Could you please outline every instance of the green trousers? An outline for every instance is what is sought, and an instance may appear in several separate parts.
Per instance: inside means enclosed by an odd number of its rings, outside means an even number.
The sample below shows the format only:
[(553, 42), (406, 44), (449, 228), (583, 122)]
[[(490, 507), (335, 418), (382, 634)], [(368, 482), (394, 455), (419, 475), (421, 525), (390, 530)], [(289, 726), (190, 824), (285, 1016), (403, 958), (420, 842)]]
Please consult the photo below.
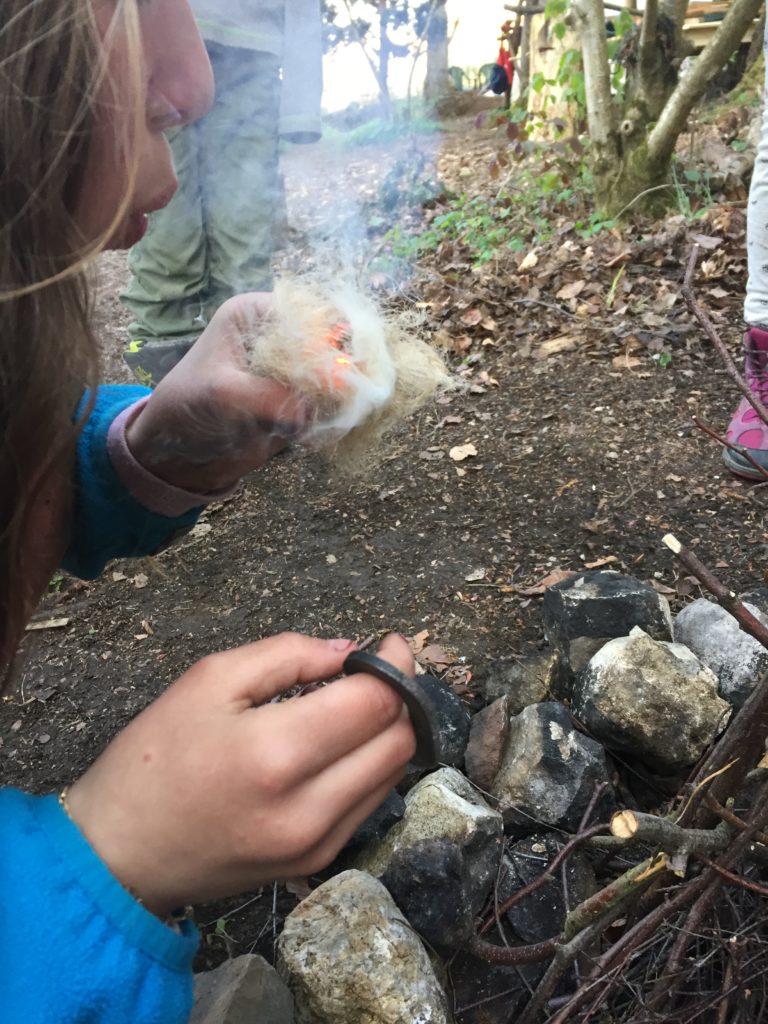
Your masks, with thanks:
[(200, 333), (223, 301), (239, 292), (271, 289), (275, 215), (279, 208), (278, 137), (280, 67), (278, 58), (271, 54), (208, 43), (216, 84), (216, 97), (211, 111), (198, 122), (168, 133), (180, 186), (169, 206), (151, 215), (147, 236), (128, 255), (132, 279), (121, 299), (135, 319), (130, 328), (133, 341), (192, 338)]

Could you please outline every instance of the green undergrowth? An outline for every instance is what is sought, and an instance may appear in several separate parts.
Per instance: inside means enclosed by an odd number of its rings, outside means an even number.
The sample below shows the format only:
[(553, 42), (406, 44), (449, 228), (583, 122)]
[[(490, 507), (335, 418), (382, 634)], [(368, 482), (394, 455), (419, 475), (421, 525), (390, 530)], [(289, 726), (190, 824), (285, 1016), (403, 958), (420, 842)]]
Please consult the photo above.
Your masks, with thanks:
[(591, 194), (588, 172), (579, 180), (566, 184), (557, 172), (523, 171), (513, 184), (491, 195), (466, 193), (442, 199), (427, 215), (428, 222), (422, 231), (408, 232), (398, 224), (388, 232), (385, 240), (390, 253), (394, 259), (413, 260), (427, 253), (437, 251), (445, 243), (457, 243), (464, 248), (475, 265), (482, 265), (510, 253), (522, 252), (531, 245), (546, 241), (567, 223), (585, 238), (612, 227), (615, 223), (590, 208)]

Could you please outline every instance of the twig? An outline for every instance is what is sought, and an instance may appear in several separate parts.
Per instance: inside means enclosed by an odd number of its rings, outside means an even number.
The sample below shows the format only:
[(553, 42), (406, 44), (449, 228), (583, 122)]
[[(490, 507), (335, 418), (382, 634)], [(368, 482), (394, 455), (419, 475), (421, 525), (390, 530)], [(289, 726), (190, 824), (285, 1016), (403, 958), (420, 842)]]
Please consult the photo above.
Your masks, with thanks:
[(742, 856), (753, 839), (755, 832), (761, 829), (768, 817), (768, 783), (765, 783), (755, 803), (748, 827), (734, 839), (717, 864), (712, 866), (701, 876), (705, 882), (704, 890), (689, 911), (668, 957), (666, 969), (659, 978), (650, 996), (649, 1007), (657, 1010), (664, 1002), (670, 1008), (670, 1004), (677, 994), (681, 980), (680, 966), (691, 939), (698, 931), (702, 921), (713, 905), (724, 883), (717, 868), (726, 870)]
[(599, 958), (589, 977), (557, 1015), (550, 1020), (547, 1024), (562, 1024), (585, 1003), (597, 986), (605, 983), (606, 974), (621, 967), (628, 957), (647, 939), (654, 934), (658, 927), (667, 919), (698, 896), (706, 887), (705, 876), (701, 876), (679, 890), (674, 897), (659, 906), (640, 920), (631, 928)]
[(567, 943), (557, 946), (552, 960), (521, 1017), (517, 1019), (516, 1024), (536, 1024), (541, 1013), (550, 1000), (564, 974), (586, 948), (606, 931), (626, 910), (634, 895), (633, 893), (609, 908), (598, 918)]
[(768, 887), (762, 886), (747, 879), (742, 876), (735, 874), (720, 866), (716, 863), (705, 857), (697, 854), (696, 856), (705, 864), (724, 879), (741, 888), (759, 895), (768, 899)]
[(615, 814), (611, 822), (611, 834), (622, 839), (648, 842), (660, 847), (666, 853), (684, 853), (701, 852), (702, 854), (719, 852), (727, 847), (731, 838), (730, 832), (723, 823), (715, 829), (691, 829), (683, 828), (669, 819), (650, 814), (626, 810)]
[(598, 892), (584, 901), (567, 916), (563, 931), (564, 939), (569, 942), (604, 913), (621, 901), (622, 905), (628, 898), (638, 895), (657, 874), (666, 868), (666, 859), (653, 857), (646, 860), (635, 866)]
[[(559, 852), (541, 875), (514, 893), (495, 910), (500, 915), (504, 914), (525, 897), (536, 891), (547, 882), (558, 868), (576, 847), (608, 829), (607, 824), (599, 824), (573, 837)], [(484, 934), (495, 924), (495, 914), (490, 914), (479, 929), (479, 936)]]
[(768, 630), (743, 604), (736, 593), (723, 585), (703, 563), (672, 534), (668, 534), (661, 540), (673, 553), (678, 560), (710, 591), (720, 605), (736, 619), (742, 629), (768, 650)]
[(512, 966), (539, 962), (550, 959), (554, 954), (556, 947), (556, 941), (552, 939), (535, 944), (513, 947), (509, 946), (501, 947), (482, 939), (477, 936), (473, 936), (466, 945), (467, 951), (478, 958), (488, 962)]
[[(721, 805), (711, 793), (707, 793), (704, 798), (704, 802), (709, 809), (713, 811), (716, 815), (736, 829), (742, 831), (748, 827), (747, 823), (727, 808)], [(768, 846), (768, 835), (764, 832), (759, 831), (755, 833), (755, 840), (760, 843)]]
[(724, 447), (740, 455), (768, 481), (768, 472), (754, 457), (749, 454), (749, 450), (740, 445), (730, 442), (703, 423), (697, 417), (693, 417), (693, 422), (697, 427)]
[(693, 277), (699, 254), (699, 245), (694, 245), (691, 250), (684, 281), (681, 292), (689, 310), (698, 321), (721, 358), (727, 372), (752, 407), (758, 414), (763, 423), (768, 424), (768, 410), (759, 397), (755, 395), (742, 375), (738, 370), (728, 350), (711, 321), (695, 299), (692, 284)]

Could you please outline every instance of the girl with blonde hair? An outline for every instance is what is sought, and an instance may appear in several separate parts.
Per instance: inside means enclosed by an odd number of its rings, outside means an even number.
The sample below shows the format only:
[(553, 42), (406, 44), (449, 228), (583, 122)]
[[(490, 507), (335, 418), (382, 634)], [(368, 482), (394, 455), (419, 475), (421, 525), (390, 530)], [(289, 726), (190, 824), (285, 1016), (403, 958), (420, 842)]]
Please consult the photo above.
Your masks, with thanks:
[[(227, 492), (244, 473), (261, 465), (302, 425), (307, 409), (288, 390), (247, 371), (242, 336), (258, 330), (270, 303), (266, 296), (242, 295), (224, 304), (194, 348), (152, 393), (137, 387), (97, 387), (97, 347), (91, 326), (86, 265), (102, 248), (130, 246), (145, 232), (147, 214), (169, 202), (176, 184), (164, 131), (199, 117), (209, 107), (213, 87), (205, 53), (186, 0), (3, 0), (0, 30), (0, 660), (8, 667), (27, 618), (57, 565), (92, 578), (111, 557), (152, 553), (192, 524), (204, 503)], [(348, 677), (297, 700), (270, 704), (271, 697), (293, 685), (337, 676), (352, 642), (283, 635), (209, 657), (193, 666), (115, 739), (87, 772), (58, 795), (39, 796), (0, 788), (0, 1016), (7, 1021), (173, 1024), (187, 1020), (191, 1005), (191, 964), (198, 938), (193, 923), (174, 914), (181, 906), (258, 888), (276, 878), (311, 874), (327, 863), (396, 782), (414, 749), (413, 734), (400, 702), (385, 685), (369, 676)], [(405, 672), (414, 669), (406, 642), (392, 635), (382, 645), (381, 654)]]

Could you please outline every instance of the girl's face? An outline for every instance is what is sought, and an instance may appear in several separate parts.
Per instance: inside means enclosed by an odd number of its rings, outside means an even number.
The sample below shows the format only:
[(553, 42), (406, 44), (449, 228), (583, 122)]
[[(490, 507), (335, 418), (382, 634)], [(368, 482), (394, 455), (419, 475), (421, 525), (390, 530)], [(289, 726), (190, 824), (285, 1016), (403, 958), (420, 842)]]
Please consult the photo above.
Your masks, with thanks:
[[(109, 239), (109, 248), (128, 248), (140, 240), (146, 231), (147, 215), (169, 203), (177, 183), (165, 130), (192, 122), (209, 110), (213, 97), (213, 78), (208, 58), (187, 0), (136, 0), (142, 47), (140, 54), (133, 54), (123, 17), (115, 15), (114, 0), (92, 0), (97, 28), (101, 38), (107, 72), (99, 88), (92, 141), (81, 194), (76, 211), (76, 221), (87, 242), (92, 242), (108, 231), (129, 190), (130, 197), (128, 209)], [(131, 190), (131, 168), (135, 177)]]

